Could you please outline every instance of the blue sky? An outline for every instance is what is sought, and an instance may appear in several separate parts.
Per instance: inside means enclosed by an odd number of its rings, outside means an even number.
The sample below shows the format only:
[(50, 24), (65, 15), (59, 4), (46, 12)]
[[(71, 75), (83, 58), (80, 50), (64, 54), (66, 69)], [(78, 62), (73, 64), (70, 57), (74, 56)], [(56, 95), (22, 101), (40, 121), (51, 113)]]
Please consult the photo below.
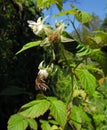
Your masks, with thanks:
[(95, 12), (99, 17), (100, 15), (101, 20), (102, 19), (104, 18), (106, 13), (107, 13), (107, 0), (80, 0), (80, 3), (74, 5), (77, 7), (81, 10), (86, 11), (90, 13)]
[[(107, 0), (77, 0), (77, 3), (73, 2), (75, 3), (71, 3), (70, 0), (66, 0), (68, 1), (64, 4), (64, 9), (66, 10), (70, 9), (70, 4), (73, 4), (74, 5), (79, 9), (83, 11), (85, 11), (91, 14), (94, 13), (100, 17), (101, 19), (105, 19), (104, 18), (107, 13)], [(47, 23), (48, 22), (53, 26), (54, 26), (56, 19), (57, 21), (66, 19), (66, 17), (59, 17), (55, 19), (52, 18), (53, 15), (58, 13), (58, 10), (56, 6), (52, 6), (49, 10), (44, 10), (44, 15), (47, 16), (48, 14), (49, 18), (47, 19)], [(76, 21), (76, 27), (80, 26), (79, 25)]]

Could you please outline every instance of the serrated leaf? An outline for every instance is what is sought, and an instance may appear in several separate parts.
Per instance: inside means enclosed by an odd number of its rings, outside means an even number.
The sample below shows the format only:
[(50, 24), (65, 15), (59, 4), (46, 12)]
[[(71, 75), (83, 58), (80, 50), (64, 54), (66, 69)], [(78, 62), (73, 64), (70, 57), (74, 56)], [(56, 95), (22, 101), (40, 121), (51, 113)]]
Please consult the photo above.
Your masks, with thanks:
[(33, 101), (29, 103), (24, 105), (23, 107), (22, 105), (22, 112), (21, 110), (20, 114), (26, 117), (35, 118), (36, 118), (42, 115), (48, 110), (50, 106), (50, 102), (46, 100), (35, 100), (37, 101)]
[(26, 119), (27, 118), (25, 118), (19, 114), (14, 114), (16, 115), (12, 115), (9, 120), (8, 123), (8, 130), (24, 130), (28, 127), (28, 123)]
[(65, 125), (67, 120), (67, 113), (66, 106), (62, 101), (58, 100), (53, 100), (52, 102), (51, 100), (51, 105), (50, 110), (51, 114), (59, 124), (63, 129)]
[(50, 123), (54, 125), (58, 125), (58, 122), (54, 120), (49, 120)]
[(50, 130), (51, 128), (51, 127), (48, 121), (41, 120), (40, 123), (41, 121), (41, 126), (42, 130)]
[(75, 126), (77, 130), (81, 130), (82, 128), (81, 129), (83, 123), (85, 125), (86, 124), (90, 124), (91, 120), (81, 107), (73, 106), (71, 110), (70, 118), (71, 120), (70, 119), (70, 124), (74, 124), (74, 126)]
[(37, 130), (37, 123), (34, 119), (28, 118), (30, 119), (27, 119), (29, 127), (34, 130)]
[(91, 15), (88, 13), (84, 11), (82, 11), (77, 8), (73, 5), (71, 5), (71, 8), (74, 10), (75, 14), (74, 14), (77, 20), (83, 24), (85, 24), (91, 21), (92, 19), (92, 15)]
[(16, 55), (24, 51), (33, 47), (39, 46), (41, 42), (42, 41), (33, 41), (35, 42), (31, 42), (24, 45), (21, 50), (16, 53)]
[(94, 94), (96, 86), (96, 78), (87, 70), (82, 68), (78, 69), (80, 68), (76, 69), (76, 74), (78, 77), (80, 81), (82, 86), (91, 97), (93, 94)]

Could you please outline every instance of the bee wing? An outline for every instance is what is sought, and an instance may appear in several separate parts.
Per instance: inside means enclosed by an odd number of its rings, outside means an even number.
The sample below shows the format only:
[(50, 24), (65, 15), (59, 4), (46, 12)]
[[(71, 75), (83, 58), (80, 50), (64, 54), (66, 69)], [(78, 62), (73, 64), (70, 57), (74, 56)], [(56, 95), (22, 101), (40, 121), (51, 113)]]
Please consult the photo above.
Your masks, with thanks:
[(48, 89), (49, 91), (49, 89), (48, 85), (46, 85), (44, 80), (43, 79), (39, 79), (39, 77), (37, 77), (35, 81), (35, 89), (37, 90), (41, 90), (46, 91)]

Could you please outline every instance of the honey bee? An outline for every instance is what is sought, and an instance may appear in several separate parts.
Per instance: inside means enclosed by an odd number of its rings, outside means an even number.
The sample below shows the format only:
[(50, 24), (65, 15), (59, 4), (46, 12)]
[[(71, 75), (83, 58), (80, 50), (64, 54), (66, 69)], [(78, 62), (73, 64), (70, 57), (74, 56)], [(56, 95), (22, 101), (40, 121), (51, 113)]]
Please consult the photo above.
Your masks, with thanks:
[(45, 76), (44, 76), (39, 73), (38, 73), (37, 77), (35, 81), (35, 89), (38, 90), (43, 90), (44, 91), (49, 90), (49, 88), (47, 84), (46, 86), (46, 81), (44, 80), (46, 80)]

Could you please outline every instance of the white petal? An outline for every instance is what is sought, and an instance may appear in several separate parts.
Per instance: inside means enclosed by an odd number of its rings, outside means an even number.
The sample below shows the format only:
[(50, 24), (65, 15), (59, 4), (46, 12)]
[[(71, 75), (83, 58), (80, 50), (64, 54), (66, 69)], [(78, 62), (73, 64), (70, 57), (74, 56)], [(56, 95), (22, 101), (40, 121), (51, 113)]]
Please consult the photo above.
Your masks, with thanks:
[(27, 20), (28, 25), (29, 24), (36, 25), (37, 23), (36, 22), (31, 20)]
[(40, 75), (44, 77), (45, 77), (45, 80), (48, 76), (48, 73), (46, 69), (40, 69), (38, 73), (38, 75)]

